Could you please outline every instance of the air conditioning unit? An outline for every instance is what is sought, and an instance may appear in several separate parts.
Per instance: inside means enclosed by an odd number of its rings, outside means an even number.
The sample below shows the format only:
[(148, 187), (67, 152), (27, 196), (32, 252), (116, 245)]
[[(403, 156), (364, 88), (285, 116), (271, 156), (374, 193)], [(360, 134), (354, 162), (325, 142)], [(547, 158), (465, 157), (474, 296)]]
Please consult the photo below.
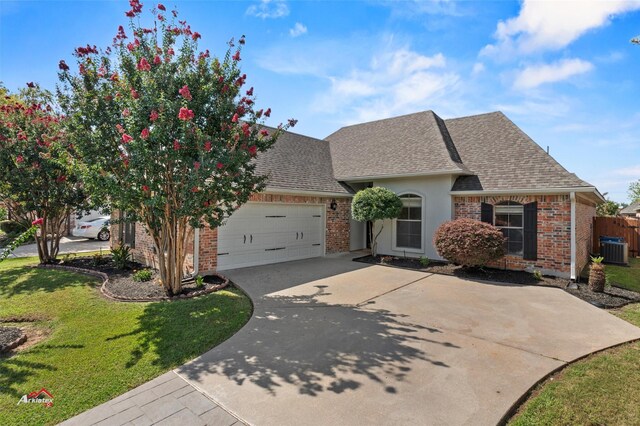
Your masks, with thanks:
[(620, 242), (601, 242), (600, 247), (600, 254), (604, 259), (604, 263), (610, 263), (628, 265), (628, 243)]

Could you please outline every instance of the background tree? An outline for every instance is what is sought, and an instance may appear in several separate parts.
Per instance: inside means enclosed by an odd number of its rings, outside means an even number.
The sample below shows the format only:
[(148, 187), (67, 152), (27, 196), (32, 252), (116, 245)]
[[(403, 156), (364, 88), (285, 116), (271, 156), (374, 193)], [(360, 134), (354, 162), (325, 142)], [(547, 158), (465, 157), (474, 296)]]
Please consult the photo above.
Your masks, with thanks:
[[(367, 222), (371, 221), (375, 225), (376, 221), (396, 218), (400, 215), (403, 205), (399, 197), (391, 191), (382, 187), (372, 187), (359, 191), (354, 197), (352, 203), (352, 216), (356, 221)], [(377, 239), (383, 229), (383, 225), (381, 223), (378, 231), (374, 236), (373, 226), (369, 228), (370, 240), (372, 244), (372, 255), (377, 256)]]
[(631, 205), (632, 204), (638, 202), (640, 202), (640, 179), (634, 182), (633, 182), (629, 185), (628, 192), (629, 197)]
[(200, 33), (193, 31), (185, 21), (177, 21), (177, 11), (167, 12), (162, 4), (151, 10), (153, 23), (148, 27), (141, 26), (142, 5), (134, 0), (130, 4), (128, 32), (120, 25), (111, 47), (101, 50), (89, 45), (75, 49), (78, 74), (73, 73), (64, 61), (60, 61), (60, 102), (68, 116), (82, 163), (84, 179), (97, 203), (127, 212), (130, 218), (144, 224), (156, 246), (161, 280), (168, 294), (181, 293), (185, 250), (195, 227), (217, 227), (254, 193), (264, 188), (265, 177), (256, 175), (254, 157), (272, 146), (282, 131), (295, 124), (294, 119), (276, 129), (262, 127), (263, 119), (270, 116), (270, 110), (255, 109), (254, 88), (245, 88), (246, 75), (240, 71), (241, 48), (245, 43), (244, 37), (229, 43), (229, 48), (222, 59), (212, 57), (209, 51), (199, 52), (197, 46)]
[(604, 216), (617, 216), (619, 211), (623, 207), (621, 204), (611, 200), (607, 199), (604, 203), (599, 204), (596, 209), (597, 216), (603, 217)]
[(29, 83), (27, 88), (14, 95), (5, 92), (5, 97), (0, 100), (0, 199), (11, 209), (13, 217), (27, 228), (38, 218), (42, 219), (36, 238), (40, 263), (49, 263), (56, 259), (59, 248), (59, 242), (65, 230), (65, 222), (72, 211), (85, 209), (86, 198), (74, 170), (74, 150), (63, 129), (63, 121), (60, 115), (55, 111), (51, 93), (40, 89), (38, 85)]

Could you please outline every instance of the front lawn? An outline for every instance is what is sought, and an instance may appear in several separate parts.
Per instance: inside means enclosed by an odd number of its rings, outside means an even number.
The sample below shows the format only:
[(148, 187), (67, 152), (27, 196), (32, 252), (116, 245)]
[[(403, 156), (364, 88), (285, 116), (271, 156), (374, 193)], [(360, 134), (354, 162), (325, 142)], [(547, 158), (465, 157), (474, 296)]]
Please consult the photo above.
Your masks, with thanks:
[(640, 292), (640, 258), (629, 258), (629, 266), (622, 266), (607, 264), (605, 268), (607, 279), (610, 284), (625, 288), (633, 291)]
[[(640, 424), (640, 342), (635, 342), (601, 352), (569, 366), (538, 387), (530, 398), (509, 423), (513, 425), (541, 425), (592, 424), (623, 425)], [(640, 304), (632, 304), (612, 313), (640, 327)]]
[[(176, 302), (134, 303), (112, 302), (100, 296), (95, 279), (69, 272), (31, 268), (37, 259), (7, 259), (0, 264), (0, 319), (31, 319), (25, 323), (3, 323), (26, 327), (31, 341), (43, 340), (11, 357), (0, 358), (0, 425), (54, 424), (115, 397), (197, 356), (228, 338), (244, 325), (251, 315), (251, 303), (239, 290), (222, 291), (198, 298)], [(46, 388), (54, 397), (54, 406), (48, 409), (39, 404), (17, 404), (21, 395)]]

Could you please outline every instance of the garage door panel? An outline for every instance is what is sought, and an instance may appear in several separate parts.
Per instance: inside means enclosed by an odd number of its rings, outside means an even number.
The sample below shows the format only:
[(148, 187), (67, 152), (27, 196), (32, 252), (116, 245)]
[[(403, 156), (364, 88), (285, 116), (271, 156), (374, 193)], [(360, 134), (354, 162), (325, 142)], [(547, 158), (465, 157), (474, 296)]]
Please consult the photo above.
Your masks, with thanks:
[(218, 251), (223, 254), (218, 257), (218, 270), (281, 262), (320, 256), (324, 254), (324, 206), (306, 205), (258, 203), (251, 203), (243, 206), (235, 212), (219, 230), (218, 235)]

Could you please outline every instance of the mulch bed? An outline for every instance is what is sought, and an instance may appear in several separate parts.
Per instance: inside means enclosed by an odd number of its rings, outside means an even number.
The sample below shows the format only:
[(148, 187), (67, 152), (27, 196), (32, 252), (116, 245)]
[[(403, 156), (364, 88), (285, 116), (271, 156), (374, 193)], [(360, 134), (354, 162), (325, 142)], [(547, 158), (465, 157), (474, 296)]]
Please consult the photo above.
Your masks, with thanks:
[(105, 257), (99, 263), (90, 257), (78, 257), (66, 261), (58, 265), (66, 269), (76, 270), (80, 272), (88, 272), (102, 277), (104, 282), (101, 288), (102, 293), (107, 297), (121, 301), (132, 301), (141, 302), (186, 299), (208, 294), (223, 289), (229, 285), (229, 280), (221, 275), (209, 275), (204, 277), (204, 286), (197, 287), (194, 280), (184, 282), (181, 294), (168, 297), (160, 283), (159, 271), (153, 270), (151, 280), (144, 282), (133, 281), (133, 276), (136, 271), (147, 268), (141, 264), (132, 262), (129, 268), (124, 270), (117, 268), (109, 257)]
[(511, 284), (546, 286), (558, 287), (581, 299), (601, 308), (618, 308), (630, 303), (640, 302), (640, 293), (635, 292), (613, 286), (606, 288), (604, 293), (597, 293), (591, 292), (586, 284), (580, 283), (575, 284), (575, 288), (571, 288), (569, 279), (549, 276), (543, 276), (542, 280), (538, 280), (530, 273), (523, 271), (513, 271), (488, 268), (481, 269), (477, 268), (466, 268), (448, 263), (436, 261), (431, 261), (428, 266), (422, 266), (418, 259), (383, 256), (368, 256), (352, 259), (355, 261), (372, 264), (412, 269), (430, 273), (455, 276), (465, 279), (497, 282)]
[(21, 329), (17, 327), (0, 327), (0, 352), (7, 352), (15, 348), (24, 343), (27, 339), (27, 337)]

